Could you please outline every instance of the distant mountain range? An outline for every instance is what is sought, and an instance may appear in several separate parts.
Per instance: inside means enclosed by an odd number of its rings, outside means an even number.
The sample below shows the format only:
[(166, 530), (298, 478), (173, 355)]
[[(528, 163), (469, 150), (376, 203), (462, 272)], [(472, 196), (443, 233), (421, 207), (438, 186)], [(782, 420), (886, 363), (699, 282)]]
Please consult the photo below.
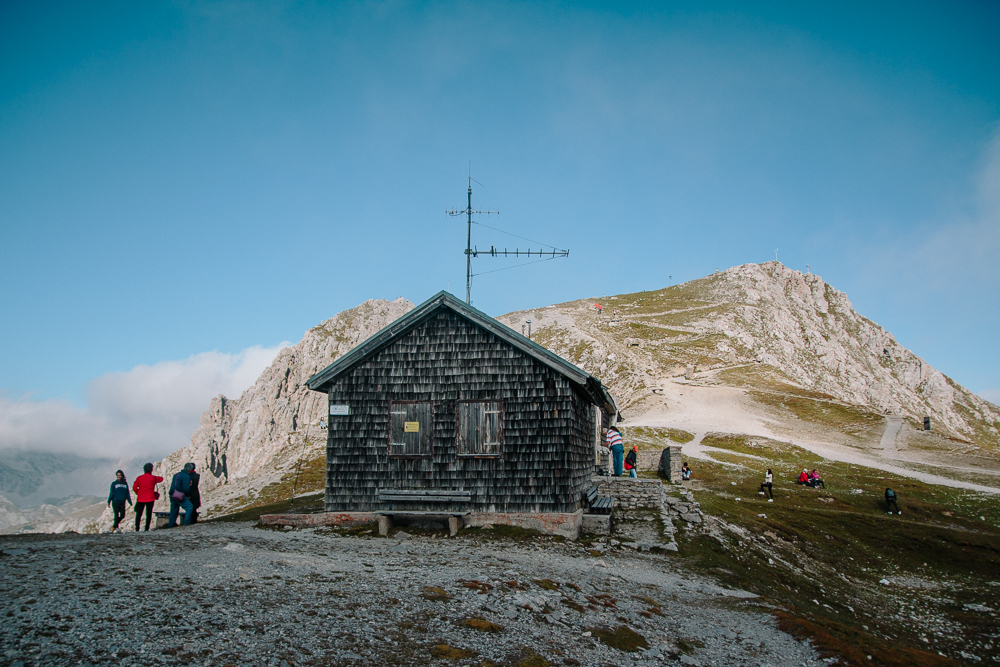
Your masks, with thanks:
[(113, 459), (83, 457), (72, 454), (59, 454), (13, 450), (0, 450), (0, 493), (20, 507), (30, 507), (72, 496), (93, 494), (95, 489), (110, 485), (114, 477), (113, 472), (122, 463)]

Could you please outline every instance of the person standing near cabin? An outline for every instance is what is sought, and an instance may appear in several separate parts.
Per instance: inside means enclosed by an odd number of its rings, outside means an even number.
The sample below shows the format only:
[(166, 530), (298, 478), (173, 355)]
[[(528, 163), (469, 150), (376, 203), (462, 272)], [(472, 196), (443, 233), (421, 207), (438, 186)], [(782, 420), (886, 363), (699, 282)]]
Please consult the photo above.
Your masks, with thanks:
[(126, 501), (131, 507), (132, 501), (127, 482), (124, 474), (122, 470), (116, 470), (116, 480), (111, 485), (108, 500), (108, 506), (113, 507), (114, 517), (114, 524), (111, 532), (116, 533), (121, 533), (119, 526), (120, 522), (124, 519), (126, 512), (125, 507)]
[(132, 489), (136, 493), (135, 512), (135, 531), (139, 532), (142, 515), (145, 511), (145, 531), (148, 533), (155, 501), (159, 496), (155, 489), (157, 483), (161, 483), (164, 478), (152, 475), (153, 463), (147, 463), (143, 465), (144, 474), (139, 476), (134, 480)]
[(198, 487), (200, 476), (195, 470), (195, 463), (188, 463), (185, 467), (185, 471), (189, 465), (191, 468), (188, 472), (191, 482), (191, 490), (189, 496), (193, 507), (191, 523), (198, 523), (199, 509), (201, 505), (200, 491)]
[(189, 525), (193, 518), (194, 510), (189, 496), (191, 488), (191, 479), (187, 469), (189, 465), (193, 468), (193, 464), (185, 464), (184, 469), (173, 476), (170, 488), (170, 510), (167, 528), (175, 528), (180, 509), (185, 509), (184, 525)]
[(618, 477), (622, 477), (624, 447), (622, 437), (620, 432), (614, 425), (608, 428), (607, 439), (607, 445), (611, 451), (613, 459), (614, 476)]
[(634, 445), (632, 449), (629, 452), (625, 459), (625, 468), (628, 472), (630, 478), (636, 478), (638, 445)]

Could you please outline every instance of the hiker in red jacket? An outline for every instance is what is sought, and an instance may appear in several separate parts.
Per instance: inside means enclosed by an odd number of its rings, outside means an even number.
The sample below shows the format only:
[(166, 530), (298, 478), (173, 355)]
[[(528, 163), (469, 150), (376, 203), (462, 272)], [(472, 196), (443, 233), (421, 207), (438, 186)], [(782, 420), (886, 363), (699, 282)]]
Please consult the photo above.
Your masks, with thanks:
[(152, 475), (153, 463), (147, 463), (143, 466), (144, 474), (134, 479), (133, 490), (136, 494), (135, 513), (135, 530), (139, 533), (141, 516), (145, 510), (145, 531), (148, 532), (152, 515), (154, 502), (160, 495), (155, 489), (156, 484), (163, 482), (164, 478)]

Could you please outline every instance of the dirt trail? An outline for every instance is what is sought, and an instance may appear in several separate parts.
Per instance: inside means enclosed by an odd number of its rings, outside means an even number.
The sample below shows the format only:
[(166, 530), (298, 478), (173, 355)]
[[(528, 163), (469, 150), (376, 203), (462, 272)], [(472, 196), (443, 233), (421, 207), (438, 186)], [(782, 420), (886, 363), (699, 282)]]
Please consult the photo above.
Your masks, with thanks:
[[(745, 390), (731, 387), (706, 386), (677, 379), (662, 378), (659, 385), (664, 391), (658, 404), (646, 404), (646, 411), (628, 419), (625, 426), (644, 426), (682, 429), (695, 435), (695, 439), (681, 448), (685, 457), (712, 459), (712, 448), (703, 446), (701, 442), (705, 435), (712, 432), (743, 434), (787, 441), (812, 453), (834, 461), (864, 466), (931, 484), (1000, 495), (1000, 474), (994, 471), (941, 465), (942, 475), (906, 467), (907, 462), (919, 465), (919, 461), (909, 461), (896, 449), (895, 438), (904, 420), (897, 417), (890, 418), (878, 449), (873, 445), (869, 453), (841, 444), (817, 439), (813, 434), (794, 434), (790, 437), (781, 424), (767, 417), (757, 405), (746, 396)], [(957, 477), (948, 477), (947, 473), (955, 473)], [(885, 445), (891, 440), (891, 448)]]
[(896, 445), (896, 437), (905, 418), (898, 416), (888, 416), (886, 426), (880, 442), (880, 446), (883, 451), (895, 453), (898, 451)]

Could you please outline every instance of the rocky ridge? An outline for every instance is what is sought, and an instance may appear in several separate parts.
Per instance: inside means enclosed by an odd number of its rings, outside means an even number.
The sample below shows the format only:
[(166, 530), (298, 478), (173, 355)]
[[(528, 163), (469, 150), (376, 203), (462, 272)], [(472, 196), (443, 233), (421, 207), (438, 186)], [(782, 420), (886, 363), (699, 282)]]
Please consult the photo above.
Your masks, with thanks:
[(926, 415), (950, 434), (996, 451), (1000, 450), (1000, 408), (975, 395), (899, 344), (890, 332), (856, 312), (847, 296), (814, 274), (804, 274), (774, 262), (741, 265), (688, 283), (656, 291), (614, 296), (603, 299), (603, 315), (598, 315), (591, 299), (513, 313), (497, 318), (515, 328), (530, 317), (535, 327), (533, 339), (603, 380), (616, 394), (622, 407), (641, 412), (650, 394), (669, 379), (712, 369), (721, 383), (747, 387), (791, 385), (874, 411), (902, 415), (920, 423)]

